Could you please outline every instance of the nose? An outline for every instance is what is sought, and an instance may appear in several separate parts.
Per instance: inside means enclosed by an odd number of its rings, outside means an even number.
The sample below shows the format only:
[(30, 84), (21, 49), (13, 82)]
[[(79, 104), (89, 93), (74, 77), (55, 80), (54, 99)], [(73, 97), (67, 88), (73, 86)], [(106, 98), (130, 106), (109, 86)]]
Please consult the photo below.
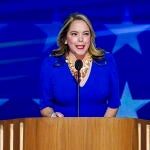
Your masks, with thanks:
[(78, 38), (78, 41), (81, 42), (83, 41), (83, 38), (81, 34)]

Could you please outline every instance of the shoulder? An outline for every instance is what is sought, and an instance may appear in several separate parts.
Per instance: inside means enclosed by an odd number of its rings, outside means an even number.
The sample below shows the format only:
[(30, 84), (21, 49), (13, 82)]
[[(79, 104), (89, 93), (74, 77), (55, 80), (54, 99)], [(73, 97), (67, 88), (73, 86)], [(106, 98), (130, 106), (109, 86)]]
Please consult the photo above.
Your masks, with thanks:
[(65, 57), (63, 56), (55, 57), (57, 56), (50, 55), (46, 57), (45, 57), (43, 61), (43, 65), (46, 66), (47, 66), (51, 67), (49, 66), (54, 67), (62, 66), (65, 62)]
[(110, 52), (106, 52), (105, 55), (105, 59), (107, 60), (107, 64), (108, 63), (114, 62), (114, 57), (112, 53)]
[(112, 73), (117, 72), (117, 67), (115, 59), (112, 53), (108, 52), (105, 54), (105, 55), (108, 67), (109, 67)]
[(94, 61), (97, 65), (102, 66), (102, 65), (105, 66), (109, 65), (113, 60), (114, 58), (113, 59), (113, 54), (110, 52), (105, 51), (103, 56), (102, 59), (98, 60), (94, 60)]

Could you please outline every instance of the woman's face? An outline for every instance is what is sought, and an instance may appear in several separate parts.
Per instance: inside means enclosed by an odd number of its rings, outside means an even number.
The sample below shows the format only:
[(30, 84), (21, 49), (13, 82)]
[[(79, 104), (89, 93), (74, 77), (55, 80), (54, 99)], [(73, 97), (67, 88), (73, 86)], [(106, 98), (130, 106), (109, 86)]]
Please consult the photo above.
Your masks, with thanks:
[(72, 53), (77, 57), (84, 56), (87, 52), (90, 45), (91, 36), (89, 28), (87, 24), (82, 20), (76, 20), (72, 22), (67, 33), (65, 44), (68, 44), (71, 54)]

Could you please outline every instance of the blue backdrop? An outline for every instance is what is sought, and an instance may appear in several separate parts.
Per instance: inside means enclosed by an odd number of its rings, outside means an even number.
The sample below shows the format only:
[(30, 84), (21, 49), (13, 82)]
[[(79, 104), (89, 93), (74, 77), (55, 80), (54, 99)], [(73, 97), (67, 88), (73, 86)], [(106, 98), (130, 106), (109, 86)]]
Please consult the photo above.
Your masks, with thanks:
[(133, 118), (150, 119), (150, 58), (150, 49), (149, 51), (150, 35), (150, 1), (142, 0), (132, 0), (128, 1), (112, 0), (78, 0), (72, 1), (68, 0), (62, 1), (57, 0), (53, 1), (41, 0), (43, 1), (25, 0), (17, 0), (13, 1), (7, 0), (1, 1), (0, 4), (0, 119), (7, 119), (29, 117), (39, 117), (40, 115), (38, 106), (39, 102), (39, 75), (42, 58), (46, 55), (53, 49), (57, 47), (57, 36), (64, 20), (70, 13), (78, 12), (87, 15), (93, 24), (94, 29), (96, 33), (96, 46), (104, 49), (113, 53), (117, 63), (120, 81), (120, 95), (122, 103), (118, 113), (117, 117), (126, 117)]

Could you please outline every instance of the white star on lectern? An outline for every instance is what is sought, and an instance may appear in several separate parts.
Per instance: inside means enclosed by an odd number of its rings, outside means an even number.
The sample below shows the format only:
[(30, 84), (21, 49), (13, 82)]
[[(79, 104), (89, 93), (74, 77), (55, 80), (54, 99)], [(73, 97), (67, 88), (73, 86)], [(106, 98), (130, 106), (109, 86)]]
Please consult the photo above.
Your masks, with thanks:
[(121, 105), (117, 114), (117, 117), (121, 117), (134, 118), (138, 118), (136, 111), (144, 105), (149, 102), (150, 102), (150, 100), (137, 99), (137, 100), (132, 98), (132, 96), (127, 82), (125, 85), (125, 86), (121, 99)]
[(8, 101), (10, 100), (7, 98), (0, 98), (0, 106), (7, 102)]
[(121, 24), (105, 24), (105, 25), (111, 32), (117, 36), (117, 39), (114, 47), (112, 51), (114, 53), (116, 52), (125, 45), (127, 44), (132, 47), (135, 51), (141, 54), (142, 53), (141, 50), (139, 43), (137, 39), (138, 34), (150, 28), (150, 24), (133, 24), (131, 21), (129, 13), (127, 7), (125, 10), (125, 14), (123, 23)]

